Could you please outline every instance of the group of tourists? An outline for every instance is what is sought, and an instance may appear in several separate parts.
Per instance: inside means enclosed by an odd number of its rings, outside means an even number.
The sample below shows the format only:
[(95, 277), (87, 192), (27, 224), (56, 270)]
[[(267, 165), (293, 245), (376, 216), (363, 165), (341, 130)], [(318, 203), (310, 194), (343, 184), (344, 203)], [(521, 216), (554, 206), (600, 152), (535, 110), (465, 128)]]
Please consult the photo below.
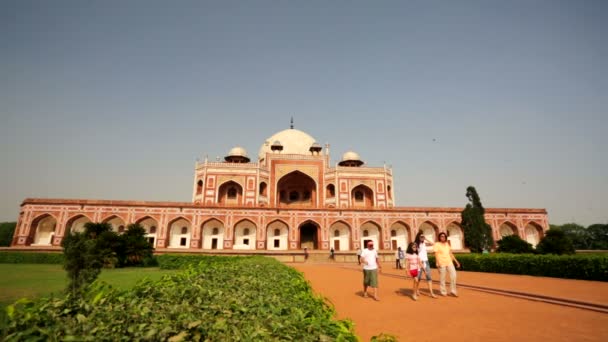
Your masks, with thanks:
[[(419, 232), (416, 236), (414, 242), (410, 243), (405, 252), (399, 247), (396, 253), (396, 269), (403, 269), (403, 263), (405, 260), (405, 266), (406, 274), (413, 279), (412, 296), (412, 300), (417, 300), (420, 295), (419, 287), (423, 274), (427, 282), (429, 293), (431, 298), (437, 298), (433, 290), (431, 273), (431, 269), (426, 248), (432, 246), (435, 254), (436, 266), (439, 271), (440, 279), (440, 293), (443, 297), (448, 295), (446, 287), (446, 273), (449, 273), (450, 281), (450, 295), (458, 297), (456, 285), (456, 272), (454, 264), (460, 269), (460, 264), (452, 252), (446, 233), (442, 232), (438, 234), (438, 242), (432, 244), (426, 240), (422, 232)], [(363, 263), (363, 296), (368, 298), (368, 287), (373, 288), (373, 298), (379, 301), (378, 292), (378, 273), (382, 268), (378, 256), (377, 250), (374, 250), (374, 241), (368, 241), (365, 249), (361, 250), (358, 254), (359, 264)]]

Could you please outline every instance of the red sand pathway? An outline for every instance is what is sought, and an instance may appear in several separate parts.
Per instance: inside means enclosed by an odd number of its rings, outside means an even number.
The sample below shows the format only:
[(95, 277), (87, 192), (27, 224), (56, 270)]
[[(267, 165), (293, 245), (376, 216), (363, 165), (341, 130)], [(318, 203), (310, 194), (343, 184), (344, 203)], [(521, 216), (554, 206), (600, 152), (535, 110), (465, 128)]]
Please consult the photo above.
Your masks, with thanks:
[[(339, 318), (351, 318), (355, 324), (355, 332), (365, 341), (383, 332), (397, 336), (400, 341), (436, 341), (440, 340), (463, 341), (608, 341), (608, 314), (586, 310), (480, 292), (459, 288), (459, 298), (441, 297), (434, 299), (424, 295), (417, 301), (411, 300), (411, 280), (397, 279), (386, 274), (404, 275), (404, 271), (397, 271), (388, 264), (384, 265), (384, 275), (380, 276), (379, 302), (361, 296), (362, 274), (357, 266), (342, 264), (292, 264), (296, 269), (303, 272), (316, 292), (326, 297), (335, 307)], [(458, 272), (458, 283), (578, 300), (586, 302), (608, 305), (608, 283), (574, 280), (469, 272)], [(438, 285), (434, 284), (434, 290), (438, 293)], [(439, 280), (435, 272), (434, 279)]]

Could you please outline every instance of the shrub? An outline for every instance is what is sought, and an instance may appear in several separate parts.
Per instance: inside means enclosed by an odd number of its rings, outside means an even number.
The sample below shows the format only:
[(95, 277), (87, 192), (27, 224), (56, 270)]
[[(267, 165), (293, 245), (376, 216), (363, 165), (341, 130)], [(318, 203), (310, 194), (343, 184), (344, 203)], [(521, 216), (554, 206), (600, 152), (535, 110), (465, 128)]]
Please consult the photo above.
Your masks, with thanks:
[(511, 236), (506, 236), (497, 242), (498, 247), (496, 252), (510, 253), (514, 253), (518, 254), (523, 253), (534, 253), (534, 249), (532, 245), (518, 236), (516, 235), (509, 235)]
[(8, 307), (9, 320), (4, 341), (36, 340), (119, 341), (140, 340), (175, 341), (357, 341), (351, 321), (345, 320), (333, 320), (335, 312), (320, 296), (315, 295), (302, 274), (270, 258), (258, 257), (209, 257), (199, 258), (204, 261), (182, 272), (164, 277), (158, 281), (142, 281), (129, 291), (114, 289), (97, 282), (87, 288), (83, 296), (71, 302), (68, 297), (42, 299), (32, 302), (22, 302)]
[(212, 262), (217, 265), (224, 263), (229, 263), (233, 262), (233, 259), (236, 258), (242, 259), (255, 258), (248, 256), (243, 257), (227, 256), (217, 256), (195, 255), (186, 255), (166, 254), (156, 256), (157, 263), (161, 269), (184, 269), (192, 266), (200, 264), (198, 263)]
[(536, 247), (537, 251), (542, 254), (556, 254), (560, 255), (565, 254), (574, 254), (575, 250), (572, 241), (566, 236), (565, 232), (560, 229), (549, 229)]
[(104, 264), (102, 251), (98, 248), (96, 240), (90, 238), (83, 233), (74, 233), (70, 232), (62, 241), (62, 245), (65, 257), (64, 268), (68, 274), (69, 282), (67, 290), (75, 295), (96, 279), (100, 272)]
[(63, 248), (65, 258), (64, 267), (68, 274), (69, 282), (67, 290), (74, 296), (79, 295), (87, 285), (91, 284), (97, 277), (101, 271), (101, 268), (115, 265), (117, 261), (116, 254), (114, 251), (118, 243), (118, 236), (112, 231), (109, 223), (100, 223), (86, 222), (84, 233), (74, 232), (70, 232), (66, 235), (61, 244)]

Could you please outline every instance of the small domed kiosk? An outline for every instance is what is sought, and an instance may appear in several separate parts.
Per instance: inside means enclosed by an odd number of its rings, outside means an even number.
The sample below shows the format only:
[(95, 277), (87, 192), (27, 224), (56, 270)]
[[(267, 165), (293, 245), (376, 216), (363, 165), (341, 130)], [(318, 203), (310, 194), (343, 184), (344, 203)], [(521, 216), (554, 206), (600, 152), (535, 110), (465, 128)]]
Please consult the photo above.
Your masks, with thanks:
[(250, 159), (248, 158), (247, 153), (245, 149), (239, 146), (236, 146), (230, 150), (227, 156), (225, 156), (225, 160), (226, 162), (235, 163), (249, 163)]
[(342, 160), (337, 164), (340, 166), (354, 167), (358, 167), (364, 164), (360, 157), (357, 153), (352, 151), (347, 151), (349, 152), (344, 153), (342, 157)]

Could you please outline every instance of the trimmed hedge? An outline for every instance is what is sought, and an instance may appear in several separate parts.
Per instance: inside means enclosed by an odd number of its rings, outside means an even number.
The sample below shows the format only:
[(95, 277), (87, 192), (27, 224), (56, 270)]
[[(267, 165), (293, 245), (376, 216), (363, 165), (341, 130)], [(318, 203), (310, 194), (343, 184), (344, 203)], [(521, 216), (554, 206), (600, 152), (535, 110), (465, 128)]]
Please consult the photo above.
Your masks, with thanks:
[(64, 257), (63, 253), (34, 252), (18, 252), (0, 251), (0, 263), (17, 264), (64, 264)]
[[(550, 255), (518, 254), (494, 253), (492, 254), (455, 254), (455, 256), (460, 263), (463, 271), (468, 271), (512, 274), (552, 277), (574, 279), (608, 281), (608, 254)], [(429, 260), (432, 267), (435, 267), (435, 260), (434, 256), (429, 255)]]
[[(7, 307), (8, 323), (4, 329), (0, 328), (0, 340), (8, 341), (41, 340), (68, 341), (286, 341), (357, 341), (350, 320), (334, 320), (335, 311), (320, 296), (315, 295), (302, 274), (271, 258), (257, 257), (235, 257), (201, 256), (198, 264), (176, 274), (164, 276), (160, 281), (142, 281), (130, 290), (118, 290), (98, 282), (93, 283), (82, 297), (43, 298), (33, 302), (21, 301)], [(166, 261), (172, 258), (160, 257)]]

